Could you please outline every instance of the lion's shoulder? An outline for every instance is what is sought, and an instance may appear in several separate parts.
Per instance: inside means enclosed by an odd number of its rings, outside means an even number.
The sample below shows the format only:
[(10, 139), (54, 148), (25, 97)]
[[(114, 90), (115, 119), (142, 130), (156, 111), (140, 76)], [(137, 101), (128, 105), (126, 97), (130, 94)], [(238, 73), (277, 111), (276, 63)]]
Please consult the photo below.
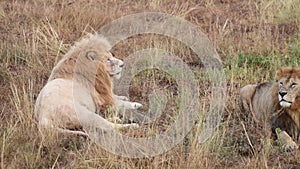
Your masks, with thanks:
[(271, 89), (271, 88), (274, 83), (272, 82), (263, 82), (265, 83), (261, 83), (257, 85), (256, 86), (255, 91), (259, 93), (260, 93), (267, 90)]
[(249, 112), (253, 113), (258, 120), (268, 116), (269, 113), (269, 115), (273, 112), (278, 108), (278, 101), (276, 101), (276, 96), (278, 92), (277, 90), (276, 83), (274, 82), (264, 82), (266, 83), (262, 83), (254, 85), (247, 85), (243, 87), (240, 91), (240, 107), (243, 112), (248, 114)]

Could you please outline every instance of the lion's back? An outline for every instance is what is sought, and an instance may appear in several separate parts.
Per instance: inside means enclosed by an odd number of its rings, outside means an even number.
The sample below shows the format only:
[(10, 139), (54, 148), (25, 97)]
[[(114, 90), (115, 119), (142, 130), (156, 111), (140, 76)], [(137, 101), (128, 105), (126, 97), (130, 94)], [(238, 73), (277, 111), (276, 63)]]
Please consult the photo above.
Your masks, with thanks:
[(84, 88), (70, 80), (58, 78), (48, 82), (44, 87), (38, 96), (36, 101), (35, 108), (35, 115), (37, 119), (39, 119), (40, 124), (46, 126), (53, 123), (54, 120), (58, 123), (64, 123), (64, 126), (69, 126), (66, 124), (71, 124), (76, 126), (80, 125), (77, 119), (76, 110), (76, 104), (87, 107), (91, 109), (95, 109), (92, 99), (88, 92), (86, 92)]

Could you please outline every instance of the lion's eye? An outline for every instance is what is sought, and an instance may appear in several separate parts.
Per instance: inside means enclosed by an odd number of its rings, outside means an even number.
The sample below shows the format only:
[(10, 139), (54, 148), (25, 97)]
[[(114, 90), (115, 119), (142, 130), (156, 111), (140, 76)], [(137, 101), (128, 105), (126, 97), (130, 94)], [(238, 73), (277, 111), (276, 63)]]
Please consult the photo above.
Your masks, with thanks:
[(107, 60), (107, 63), (111, 63), (111, 59), (109, 57)]
[(283, 86), (283, 82), (280, 82), (279, 85), (281, 88)]
[(293, 82), (290, 87), (293, 88), (299, 84)]

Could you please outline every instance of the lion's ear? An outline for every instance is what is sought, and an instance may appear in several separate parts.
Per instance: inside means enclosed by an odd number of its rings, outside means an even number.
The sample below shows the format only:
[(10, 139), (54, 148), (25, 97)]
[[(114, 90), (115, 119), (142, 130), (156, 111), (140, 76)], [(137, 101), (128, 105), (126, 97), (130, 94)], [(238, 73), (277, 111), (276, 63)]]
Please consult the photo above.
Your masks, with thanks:
[(276, 80), (282, 79), (281, 78), (286, 76), (292, 73), (294, 70), (292, 67), (283, 67), (279, 69), (278, 68), (276, 75)]
[(298, 77), (299, 76), (300, 78), (300, 67), (296, 67), (295, 70), (295, 71)]
[(88, 51), (86, 55), (87, 58), (92, 61), (97, 60), (97, 53), (93, 51)]

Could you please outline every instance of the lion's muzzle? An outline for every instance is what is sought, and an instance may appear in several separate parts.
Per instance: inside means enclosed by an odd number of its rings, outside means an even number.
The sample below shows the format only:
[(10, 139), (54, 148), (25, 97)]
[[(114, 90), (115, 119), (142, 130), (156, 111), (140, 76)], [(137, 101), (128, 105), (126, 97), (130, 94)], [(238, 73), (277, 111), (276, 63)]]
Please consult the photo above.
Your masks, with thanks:
[(279, 91), (281, 92), (278, 92), (279, 101), (281, 106), (287, 108), (285, 107), (290, 107), (292, 103), (292, 102), (287, 100), (286, 98), (287, 92), (283, 91), (284, 92)]

